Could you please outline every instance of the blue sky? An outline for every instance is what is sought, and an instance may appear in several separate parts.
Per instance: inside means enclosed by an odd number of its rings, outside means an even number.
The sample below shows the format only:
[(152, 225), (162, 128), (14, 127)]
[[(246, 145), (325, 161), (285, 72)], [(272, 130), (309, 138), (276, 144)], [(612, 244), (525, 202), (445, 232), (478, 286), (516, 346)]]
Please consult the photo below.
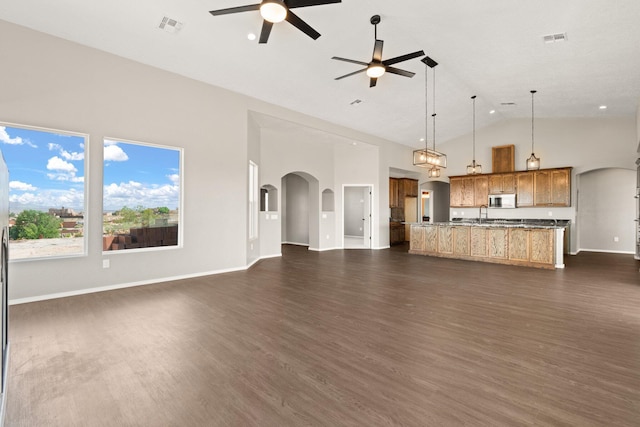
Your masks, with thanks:
[[(16, 211), (28, 208), (67, 207), (84, 211), (84, 155), (85, 137), (0, 125), (0, 149), (9, 168), (11, 210)], [(138, 206), (151, 207), (165, 206), (175, 210), (179, 205), (179, 175), (180, 154), (179, 150), (115, 141), (100, 141), (96, 141), (91, 149), (104, 149), (104, 210), (115, 210), (125, 206), (134, 208)]]

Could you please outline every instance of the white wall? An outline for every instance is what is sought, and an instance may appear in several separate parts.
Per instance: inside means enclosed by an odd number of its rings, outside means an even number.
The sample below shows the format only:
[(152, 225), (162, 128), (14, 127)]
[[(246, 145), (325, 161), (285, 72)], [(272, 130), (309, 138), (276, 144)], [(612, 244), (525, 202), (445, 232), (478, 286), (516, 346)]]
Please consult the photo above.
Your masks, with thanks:
[[(255, 120), (255, 116), (269, 116), (330, 135), (383, 147), (389, 153), (406, 150), (394, 143), (225, 90), (12, 24), (0, 20), (0, 40), (12, 42), (0, 43), (0, 55), (4, 65), (0, 82), (0, 121), (89, 134), (86, 181), (89, 199), (85, 214), (89, 242), (86, 256), (58, 259), (12, 262), (10, 298), (13, 302), (52, 296), (62, 296), (90, 291), (245, 268), (259, 257), (277, 255), (279, 243), (261, 241), (266, 236), (279, 235), (279, 220), (260, 221), (260, 228), (267, 227), (256, 241), (248, 242), (247, 224), (248, 160), (256, 161), (260, 169), (261, 185), (267, 183), (279, 188), (281, 177), (290, 172), (304, 170), (315, 175), (325, 188), (334, 189), (333, 149), (313, 153), (313, 141), (290, 138), (286, 143), (297, 144), (297, 149), (310, 157), (267, 156), (265, 160), (264, 133), (270, 133), (268, 126)], [(184, 148), (184, 200), (183, 248), (103, 255), (101, 241), (102, 232), (102, 138), (106, 136)], [(321, 231), (332, 236), (317, 243), (319, 249), (336, 247), (334, 231), (340, 218), (318, 219), (311, 225), (317, 240)], [(111, 268), (102, 269), (102, 258), (110, 258)], [(407, 167), (408, 155), (399, 166)], [(376, 176), (376, 180), (383, 183), (387, 178)], [(312, 204), (319, 210), (319, 197)], [(388, 171), (387, 165), (379, 169)]]
[(579, 178), (580, 188), (578, 207), (580, 222), (580, 230), (578, 240), (580, 250), (590, 250), (612, 252), (635, 253), (635, 216), (636, 172), (632, 170), (622, 169), (600, 169), (581, 174)]

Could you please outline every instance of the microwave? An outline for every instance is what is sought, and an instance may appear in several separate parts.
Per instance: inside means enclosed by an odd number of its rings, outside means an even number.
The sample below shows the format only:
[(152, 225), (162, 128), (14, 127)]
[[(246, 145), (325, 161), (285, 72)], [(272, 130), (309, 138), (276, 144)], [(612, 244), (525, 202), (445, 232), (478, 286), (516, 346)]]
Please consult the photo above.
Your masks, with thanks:
[(516, 194), (494, 194), (488, 196), (488, 208), (516, 208)]

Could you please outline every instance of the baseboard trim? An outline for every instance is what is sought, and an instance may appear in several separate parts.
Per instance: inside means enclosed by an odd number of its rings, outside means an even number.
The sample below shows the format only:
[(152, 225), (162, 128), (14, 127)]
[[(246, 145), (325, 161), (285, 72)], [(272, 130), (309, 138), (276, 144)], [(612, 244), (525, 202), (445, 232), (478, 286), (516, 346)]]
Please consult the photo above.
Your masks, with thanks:
[(303, 243), (293, 242), (285, 241), (281, 243), (284, 244), (286, 244), (300, 246), (304, 246), (308, 247), (310, 245), (307, 243)]
[(87, 288), (79, 290), (42, 295), (38, 296), (14, 299), (8, 301), (9, 305), (16, 305), (53, 299), (75, 296), (93, 293), (115, 290), (139, 286), (143, 286), (148, 285), (166, 282), (220, 274), (247, 270), (251, 266), (243, 266), (243, 267), (224, 269), (197, 273), (167, 277), (141, 281), (131, 282), (92, 288)]
[(340, 248), (335, 247), (329, 248), (312, 248), (310, 246), (308, 250), (311, 251), (321, 252), (334, 250), (338, 249), (342, 249)]
[(577, 254), (582, 251), (587, 252), (611, 253), (616, 254), (628, 254), (633, 255), (636, 253), (633, 251), (619, 251), (609, 250), (597, 249), (581, 248), (575, 253)]

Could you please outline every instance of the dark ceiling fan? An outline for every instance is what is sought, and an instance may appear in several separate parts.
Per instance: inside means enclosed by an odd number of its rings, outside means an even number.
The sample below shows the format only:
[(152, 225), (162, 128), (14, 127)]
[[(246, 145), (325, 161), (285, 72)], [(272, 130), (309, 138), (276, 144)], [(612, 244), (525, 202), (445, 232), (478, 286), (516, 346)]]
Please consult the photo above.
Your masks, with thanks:
[(377, 79), (387, 72), (407, 77), (413, 77), (415, 73), (390, 66), (395, 64), (425, 55), (422, 50), (392, 58), (386, 60), (382, 60), (383, 40), (377, 40), (377, 25), (381, 20), (380, 15), (373, 15), (370, 20), (375, 29), (374, 37), (375, 41), (373, 54), (371, 62), (366, 62), (333, 56), (332, 59), (348, 62), (365, 66), (363, 69), (335, 78), (336, 81), (362, 72), (366, 72), (370, 79), (370, 87), (376, 87)]
[(263, 18), (263, 23), (259, 43), (267, 43), (273, 24), (285, 20), (315, 40), (321, 35), (318, 32), (290, 10), (294, 8), (313, 6), (337, 3), (341, 3), (341, 0), (264, 0), (257, 4), (242, 6), (210, 11), (214, 16), (259, 10)]

